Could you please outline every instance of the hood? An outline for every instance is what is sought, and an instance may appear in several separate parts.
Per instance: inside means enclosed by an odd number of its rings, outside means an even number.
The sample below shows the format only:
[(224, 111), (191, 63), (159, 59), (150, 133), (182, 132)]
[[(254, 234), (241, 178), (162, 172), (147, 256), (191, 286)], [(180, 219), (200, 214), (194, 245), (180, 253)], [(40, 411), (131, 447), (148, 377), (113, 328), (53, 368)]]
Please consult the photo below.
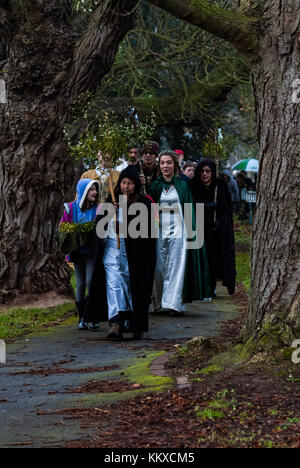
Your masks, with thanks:
[(224, 174), (227, 175), (231, 180), (233, 176), (232, 175), (230, 171), (230, 170), (225, 169), (224, 171), (223, 169), (222, 175)]
[(115, 191), (116, 196), (118, 196), (121, 194), (121, 190), (120, 186), (121, 182), (124, 178), (127, 178), (131, 180), (135, 183), (135, 193), (140, 193), (141, 191), (141, 183), (138, 171), (136, 167), (132, 165), (130, 165), (122, 171), (119, 177), (119, 178)]
[(98, 185), (98, 189), (100, 190), (100, 186), (98, 181), (97, 180), (87, 179), (80, 179), (77, 185), (77, 202), (79, 206), (80, 209), (82, 209), (85, 200), (88, 192), (91, 187), (95, 184)]

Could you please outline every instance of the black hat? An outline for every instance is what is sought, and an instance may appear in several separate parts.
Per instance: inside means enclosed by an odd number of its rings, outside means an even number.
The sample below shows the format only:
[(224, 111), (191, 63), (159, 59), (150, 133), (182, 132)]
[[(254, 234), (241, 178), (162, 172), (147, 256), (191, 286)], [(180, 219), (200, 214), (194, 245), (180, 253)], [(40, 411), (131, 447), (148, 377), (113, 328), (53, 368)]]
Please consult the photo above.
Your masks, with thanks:
[(139, 175), (137, 169), (132, 165), (128, 165), (128, 167), (123, 170), (120, 174), (118, 182), (116, 187), (116, 191), (119, 195), (121, 192), (120, 186), (122, 179), (127, 178), (133, 181), (135, 185), (135, 193), (140, 193), (141, 191), (141, 183)]
[(151, 151), (151, 153), (158, 155), (160, 150), (160, 146), (157, 142), (153, 141), (149, 141), (149, 143), (145, 145), (142, 152), (144, 153), (150, 151)]

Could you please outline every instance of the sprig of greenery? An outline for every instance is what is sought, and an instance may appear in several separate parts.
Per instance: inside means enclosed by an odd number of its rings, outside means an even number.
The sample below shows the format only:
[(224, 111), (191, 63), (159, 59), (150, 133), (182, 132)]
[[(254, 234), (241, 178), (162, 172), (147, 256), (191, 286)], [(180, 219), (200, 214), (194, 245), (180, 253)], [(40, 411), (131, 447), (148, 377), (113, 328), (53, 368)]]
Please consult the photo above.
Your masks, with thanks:
[(64, 222), (59, 226), (59, 230), (60, 232), (71, 233), (91, 233), (94, 231), (95, 227), (95, 222), (77, 223), (72, 223)]
[(65, 128), (65, 135), (68, 141), (69, 150), (70, 156), (74, 158), (78, 161), (83, 161), (89, 167), (97, 165), (98, 159), (98, 152), (102, 153), (103, 168), (107, 169), (111, 169), (118, 165), (119, 161), (126, 156), (129, 145), (138, 145), (143, 146), (147, 144), (151, 139), (156, 126), (156, 122), (154, 112), (149, 116), (144, 123), (129, 117), (121, 120), (117, 115), (112, 112), (103, 111), (94, 118), (92, 123), (87, 127), (79, 141), (74, 145), (68, 136), (68, 132)]
[(202, 147), (202, 152), (204, 157), (207, 158), (212, 159), (215, 161), (227, 159), (227, 155), (224, 152), (223, 146), (221, 144), (218, 139), (218, 130), (216, 129), (212, 129), (209, 133), (204, 140)]

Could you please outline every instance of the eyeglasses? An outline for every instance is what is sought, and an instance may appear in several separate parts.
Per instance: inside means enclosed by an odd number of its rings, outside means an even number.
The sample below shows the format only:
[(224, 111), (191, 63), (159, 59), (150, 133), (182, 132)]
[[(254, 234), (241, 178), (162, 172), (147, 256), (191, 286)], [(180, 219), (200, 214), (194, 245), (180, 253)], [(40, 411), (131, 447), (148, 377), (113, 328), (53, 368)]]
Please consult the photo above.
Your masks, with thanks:
[(209, 170), (201, 170), (201, 173), (210, 173), (213, 171)]

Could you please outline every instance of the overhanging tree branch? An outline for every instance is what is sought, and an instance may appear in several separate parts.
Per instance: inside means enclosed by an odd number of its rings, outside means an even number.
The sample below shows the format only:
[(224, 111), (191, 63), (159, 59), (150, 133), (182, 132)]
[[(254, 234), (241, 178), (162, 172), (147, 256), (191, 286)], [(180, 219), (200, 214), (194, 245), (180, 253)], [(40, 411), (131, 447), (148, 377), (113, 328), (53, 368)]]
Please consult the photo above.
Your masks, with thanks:
[(207, 108), (216, 102), (224, 100), (229, 92), (239, 83), (248, 76), (248, 69), (245, 63), (241, 62), (235, 77), (232, 74), (224, 75), (224, 67), (218, 67), (205, 78), (194, 85), (189, 87), (186, 91), (186, 100), (184, 97), (182, 89), (178, 89), (178, 92), (171, 96), (159, 98), (157, 97), (149, 98), (143, 97), (134, 99), (133, 104), (141, 116), (146, 115), (153, 111), (157, 114), (157, 117), (160, 124), (166, 123), (191, 123), (198, 120), (202, 109), (204, 113)]
[(155, 112), (158, 125), (178, 125), (199, 123), (208, 118), (208, 110), (218, 102), (225, 100), (227, 95), (236, 85), (247, 81), (249, 77), (248, 66), (242, 59), (235, 67), (235, 73), (231, 72), (227, 74), (223, 71), (226, 69), (226, 60), (204, 78), (193, 85), (188, 86), (184, 91), (183, 88), (174, 89), (172, 95), (164, 97), (151, 96), (131, 97), (114, 97), (105, 98), (98, 96), (94, 101), (90, 108), (89, 120), (100, 111), (109, 108), (117, 114), (122, 115), (125, 109), (132, 107), (136, 109), (140, 118), (145, 119), (153, 111)]
[[(95, 91), (100, 83), (101, 79), (110, 69), (119, 44), (127, 32), (133, 27), (135, 15), (134, 10), (137, 4), (137, 0), (119, 0), (115, 3), (110, 1), (103, 4), (97, 8), (85, 33), (78, 43), (75, 51), (70, 80), (68, 86), (72, 91), (72, 100), (80, 94), (87, 91), (91, 92)], [(106, 54), (102, 53), (106, 43)]]
[(248, 16), (237, 12), (233, 12), (209, 3), (207, 0), (147, 0), (148, 2), (157, 7), (161, 8), (177, 17), (203, 29), (210, 33), (223, 39), (229, 42), (242, 53), (251, 53), (257, 47), (257, 29), (258, 19), (254, 17)]

